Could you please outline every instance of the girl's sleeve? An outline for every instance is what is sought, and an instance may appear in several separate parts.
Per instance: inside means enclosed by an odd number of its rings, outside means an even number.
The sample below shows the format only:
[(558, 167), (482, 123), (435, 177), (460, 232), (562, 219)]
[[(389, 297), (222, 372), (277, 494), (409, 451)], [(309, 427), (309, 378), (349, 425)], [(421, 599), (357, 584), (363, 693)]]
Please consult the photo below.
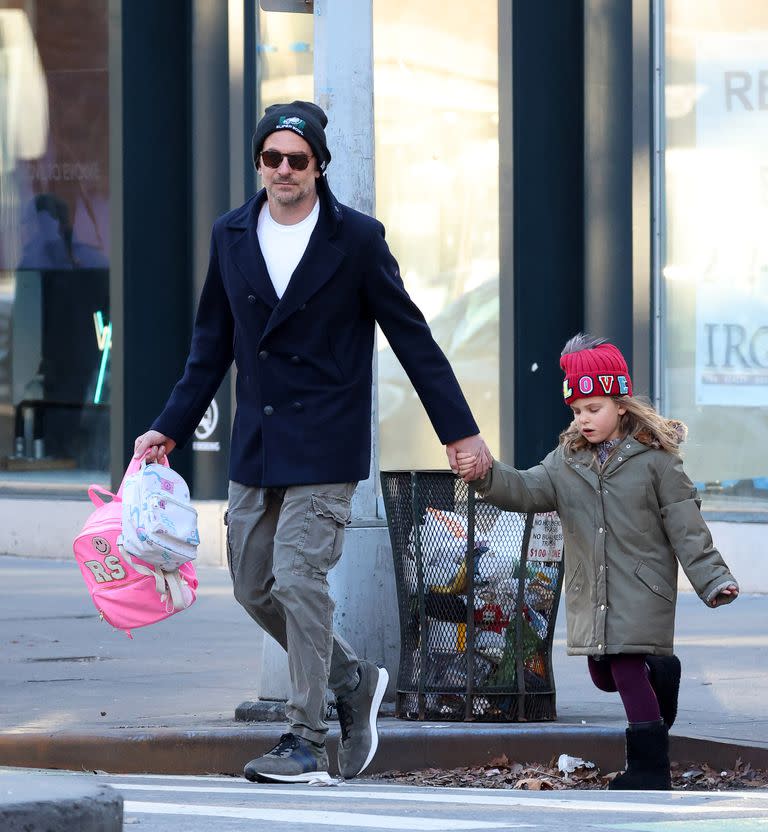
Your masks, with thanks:
[(711, 534), (701, 514), (697, 490), (684, 471), (681, 457), (672, 454), (670, 461), (662, 474), (658, 492), (659, 505), (666, 534), (684, 571), (698, 595), (707, 605), (723, 589), (730, 584), (738, 585), (712, 540)]
[(474, 482), (479, 495), (488, 502), (504, 510), (523, 512), (546, 512), (556, 510), (557, 505), (555, 488), (544, 463), (523, 471), (518, 470), (494, 459), (492, 467), (482, 479)]

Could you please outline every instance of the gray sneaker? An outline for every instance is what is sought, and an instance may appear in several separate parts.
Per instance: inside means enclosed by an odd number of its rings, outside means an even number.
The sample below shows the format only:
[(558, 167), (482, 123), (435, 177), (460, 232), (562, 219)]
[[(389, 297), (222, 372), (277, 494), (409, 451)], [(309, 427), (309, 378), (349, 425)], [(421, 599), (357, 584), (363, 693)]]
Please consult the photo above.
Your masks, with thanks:
[(279, 744), (262, 756), (250, 761), (244, 768), (244, 777), (251, 782), (299, 783), (322, 782), (332, 782), (328, 772), (328, 758), (324, 743), (320, 746), (292, 733), (282, 735)]
[(340, 774), (345, 778), (357, 777), (369, 764), (375, 755), (378, 746), (377, 715), (389, 678), (386, 670), (363, 660), (360, 664), (360, 681), (357, 689), (337, 698), (337, 710), (341, 731), (341, 736), (338, 748), (338, 765)]

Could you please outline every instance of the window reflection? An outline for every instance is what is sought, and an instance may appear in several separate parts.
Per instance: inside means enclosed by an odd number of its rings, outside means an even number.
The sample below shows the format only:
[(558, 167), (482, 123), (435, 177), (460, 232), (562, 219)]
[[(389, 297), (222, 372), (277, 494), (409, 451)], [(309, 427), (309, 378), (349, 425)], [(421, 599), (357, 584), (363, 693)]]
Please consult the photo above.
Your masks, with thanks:
[(85, 479), (104, 479), (108, 468), (109, 428), (109, 356), (111, 344), (108, 267), (109, 237), (107, 18), (107, 0), (0, 0), (0, 488), (30, 480), (79, 485)]
[(711, 503), (732, 497), (768, 499), (768, 454), (764, 441), (768, 395), (768, 251), (764, 230), (768, 216), (768, 144), (768, 72), (768, 7), (744, 0), (667, 0), (665, 23), (665, 199), (666, 219), (665, 254), (661, 279), (663, 292), (663, 410), (689, 424), (691, 438), (686, 447), (686, 466)]
[[(429, 0), (416, 4), (403, 0), (374, 0), (374, 45), (377, 215), (386, 226), (388, 242), (399, 261), (407, 289), (427, 317), (437, 339), (449, 359), (484, 434), (491, 446), (498, 449), (498, 288), (499, 270), (498, 247), (498, 85), (497, 2), (481, 0), (472, 4)], [(445, 455), (407, 378), (379, 332), (379, 395), (382, 469), (446, 467)]]

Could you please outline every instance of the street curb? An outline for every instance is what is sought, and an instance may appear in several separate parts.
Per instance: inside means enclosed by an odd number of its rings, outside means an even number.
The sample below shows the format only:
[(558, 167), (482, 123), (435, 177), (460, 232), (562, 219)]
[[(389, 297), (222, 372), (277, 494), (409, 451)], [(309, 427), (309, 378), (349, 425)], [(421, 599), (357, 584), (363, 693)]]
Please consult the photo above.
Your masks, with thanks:
[[(286, 727), (272, 723), (185, 731), (166, 729), (36, 733), (0, 733), (0, 766), (131, 773), (241, 775), (245, 763), (270, 749)], [(624, 767), (624, 730), (618, 727), (601, 727), (551, 723), (523, 724), (417, 723), (386, 719), (379, 721), (379, 750), (365, 774), (433, 768), (446, 769), (487, 764), (505, 754), (509, 761), (548, 763), (563, 753), (593, 761), (605, 773)], [(732, 768), (738, 758), (756, 768), (768, 768), (768, 746), (674, 735), (670, 737), (670, 758), (679, 762), (707, 763), (718, 769)], [(335, 767), (338, 733), (332, 732), (327, 740), (332, 772)]]
[(123, 798), (117, 791), (104, 784), (96, 784), (83, 778), (55, 777), (43, 774), (13, 773), (0, 775), (0, 828), (5, 832), (76, 832), (120, 832), (123, 828)]

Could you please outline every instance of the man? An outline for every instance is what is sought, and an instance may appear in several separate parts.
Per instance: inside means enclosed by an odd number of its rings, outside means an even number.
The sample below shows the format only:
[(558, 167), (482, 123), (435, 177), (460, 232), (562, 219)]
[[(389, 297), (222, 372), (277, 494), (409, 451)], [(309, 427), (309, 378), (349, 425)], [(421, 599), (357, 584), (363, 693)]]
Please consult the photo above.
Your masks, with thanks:
[(473, 476), (483, 476), (491, 458), (447, 360), (435, 342), (424, 319), (407, 294), (379, 222), (336, 202), (323, 173), (331, 159), (325, 136), (326, 114), (311, 102), (269, 106), (253, 137), (253, 157), (265, 188), (239, 208), (217, 219), (213, 228), (209, 267), (200, 301), (185, 372), (151, 430), (136, 439), (135, 454), (158, 458), (189, 440), (234, 358), (237, 368), (236, 407), (231, 446), (227, 541), (235, 597), (253, 618), (288, 651), (291, 695), (285, 710), (291, 729), (270, 752), (246, 764), (244, 775), (251, 781), (302, 782), (328, 779), (324, 696), (328, 686), (336, 695), (341, 732), (337, 765), (343, 777), (355, 777), (370, 763), (378, 744), (376, 717), (389, 678), (385, 670), (358, 658), (350, 646), (332, 630), (333, 603), (328, 592), (327, 575), (341, 554), (345, 526), (350, 522), (350, 501), (358, 480), (367, 478), (370, 468), (372, 368), (375, 321), (379, 323), (420, 396), (455, 471), (457, 451), (470, 451), (478, 461)]

